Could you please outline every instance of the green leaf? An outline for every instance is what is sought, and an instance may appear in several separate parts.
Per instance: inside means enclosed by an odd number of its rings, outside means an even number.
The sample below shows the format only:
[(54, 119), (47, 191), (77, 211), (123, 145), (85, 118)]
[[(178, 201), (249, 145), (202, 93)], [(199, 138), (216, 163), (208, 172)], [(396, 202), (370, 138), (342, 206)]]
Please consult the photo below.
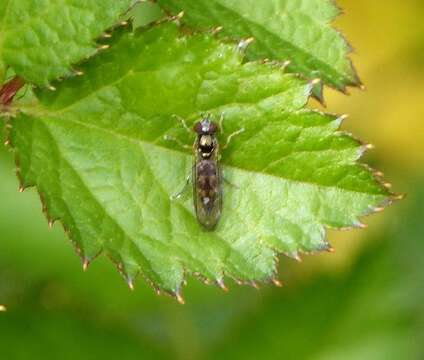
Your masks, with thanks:
[(252, 0), (245, 1), (233, 0), (157, 0), (157, 2), (167, 10), (176, 13), (184, 11), (183, 22), (194, 28), (206, 29), (223, 25), (222, 34), (234, 38), (241, 38), (254, 37), (255, 41), (249, 48), (247, 53), (248, 59), (262, 59), (266, 58), (282, 61), (292, 61), (287, 69), (291, 72), (302, 74), (310, 79), (321, 78), (326, 84), (344, 92), (347, 86), (359, 86), (361, 83), (348, 57), (350, 47), (340, 33), (333, 28), (330, 23), (340, 12), (333, 1), (327, 0)]
[(95, 54), (98, 50), (98, 46), (94, 40), (108, 28), (115, 24), (119, 18), (135, 1), (131, 0), (104, 0), (100, 2), (95, 0), (46, 0), (42, 1), (28, 0), (5, 0), (0, 3), (0, 81), (4, 80), (5, 72), (8, 66), (12, 67), (16, 74), (28, 81), (36, 84), (46, 86), (53, 79), (74, 73), (71, 66), (85, 57)]
[[(85, 262), (89, 262), (102, 250), (114, 261), (130, 283), (139, 272), (154, 286), (178, 296), (185, 274), (196, 274), (208, 280), (221, 282), (224, 275), (246, 282), (269, 281), (275, 277), (276, 254), (281, 252), (291, 256), (330, 248), (325, 238), (325, 227), (343, 228), (361, 226), (358, 218), (391, 201), (389, 193), (366, 167), (356, 163), (365, 147), (345, 133), (336, 131), (342, 118), (304, 109), (313, 86), (275, 66), (257, 63), (243, 63), (243, 56), (234, 45), (220, 43), (209, 35), (183, 36), (172, 22), (134, 33), (121, 28), (110, 41), (111, 48), (88, 61), (82, 68), (87, 76), (69, 79), (57, 84), (57, 92), (37, 91), (39, 102), (24, 108), (12, 122), (10, 140), (16, 151), (22, 187), (37, 185), (50, 220), (60, 219)], [(188, 145), (194, 141), (172, 115), (184, 116), (190, 126), (203, 110), (216, 116), (225, 113), (224, 131), (227, 135), (242, 127), (246, 128), (222, 154), (224, 177), (235, 186), (224, 185), (224, 205), (222, 218), (216, 230), (208, 233), (196, 222), (191, 199), (170, 200), (171, 196), (180, 190), (191, 170), (193, 155), (173, 142), (163, 140), (165, 135), (173, 135)], [(220, 135), (221, 144), (225, 141), (225, 135)]]

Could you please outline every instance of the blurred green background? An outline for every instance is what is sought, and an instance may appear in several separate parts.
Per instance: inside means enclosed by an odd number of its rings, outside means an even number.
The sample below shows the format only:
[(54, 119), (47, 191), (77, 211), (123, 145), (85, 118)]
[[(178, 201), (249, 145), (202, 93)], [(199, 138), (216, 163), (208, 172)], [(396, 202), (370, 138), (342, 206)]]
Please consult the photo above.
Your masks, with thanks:
[(330, 232), (329, 237), (337, 253), (305, 257), (301, 264), (282, 257), (280, 273), (286, 285), (283, 289), (264, 285), (260, 291), (230, 284), (231, 292), (225, 293), (213, 286), (206, 286), (191, 278), (185, 292), (187, 304), (182, 306), (170, 297), (158, 297), (140, 278), (133, 293), (108, 260), (100, 256), (84, 274), (80, 262), (59, 224), (49, 231), (35, 189), (19, 194), (11, 155), (2, 146), (0, 153), (0, 304), (5, 304), (9, 310), (0, 314), (0, 357), (7, 360), (24, 359), (191, 359), (362, 359), (424, 359), (424, 107), (424, 0), (387, 0), (383, 2), (364, 0), (338, 0), (345, 13), (334, 24), (345, 34), (356, 50), (352, 57), (367, 91), (351, 90), (351, 97), (326, 89), (327, 111), (351, 114), (343, 127), (362, 139), (376, 145), (376, 150), (366, 155), (365, 161), (384, 172), (394, 185), (394, 191), (408, 193), (408, 197), (382, 213), (366, 219), (370, 229), (347, 232)]

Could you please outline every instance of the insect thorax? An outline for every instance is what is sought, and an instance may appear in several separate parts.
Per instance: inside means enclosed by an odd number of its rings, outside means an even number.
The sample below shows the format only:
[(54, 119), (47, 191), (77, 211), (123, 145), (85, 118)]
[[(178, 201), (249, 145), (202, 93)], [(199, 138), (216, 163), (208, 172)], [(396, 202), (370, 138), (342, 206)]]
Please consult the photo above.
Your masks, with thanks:
[(217, 151), (217, 145), (218, 147), (217, 141), (215, 136), (210, 134), (202, 134), (198, 136), (196, 147), (200, 159), (209, 159), (214, 158)]

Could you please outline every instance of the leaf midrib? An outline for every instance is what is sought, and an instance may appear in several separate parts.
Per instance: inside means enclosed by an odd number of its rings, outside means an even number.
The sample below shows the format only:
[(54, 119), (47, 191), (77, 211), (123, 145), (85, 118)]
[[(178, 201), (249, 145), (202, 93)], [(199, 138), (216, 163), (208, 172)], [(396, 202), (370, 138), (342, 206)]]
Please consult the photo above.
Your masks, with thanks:
[[(261, 176), (269, 177), (274, 179), (283, 180), (291, 183), (298, 184), (300, 183), (305, 185), (312, 186), (320, 188), (333, 189), (340, 189), (348, 193), (366, 195), (378, 197), (384, 195), (368, 192), (360, 191), (334, 186), (320, 184), (303, 180), (295, 180), (267, 173), (262, 172), (257, 170), (249, 170), (232, 165), (221, 164), (228, 168), (250, 174), (257, 174)], [(73, 119), (67, 119), (66, 121), (88, 128), (107, 133), (116, 137), (124, 138), (128, 141), (137, 143), (141, 143), (148, 146), (152, 146), (162, 150), (167, 151), (173, 153), (177, 153), (192, 157), (192, 155), (188, 155), (188, 153), (174, 149), (171, 149), (167, 147), (158, 145), (156, 141), (160, 139), (160, 137), (151, 142), (110, 130), (93, 124), (89, 124)]]
[[(103, 205), (99, 198), (93, 193), (92, 189), (85, 181), (79, 172), (75, 169), (70, 161), (66, 157), (61, 154), (61, 159), (66, 162), (69, 167), (72, 168), (78, 178), (87, 190), (94, 201), (99, 205), (103, 212), (122, 232), (127, 239), (135, 246), (137, 250), (149, 265), (149, 271), (157, 275), (159, 279), (161, 279), (160, 275), (155, 271), (151, 265), (151, 261), (144, 255), (143, 249), (138, 246), (137, 239), (126, 231), (125, 227), (111, 215)], [(153, 143), (144, 142), (94, 125), (90, 126), (85, 123), (76, 120), (70, 122), (99, 131), (103, 131), (114, 136), (118, 136), (135, 143), (142, 149), (146, 146), (156, 146), (162, 150), (168, 148), (160, 147)], [(236, 253), (248, 263), (243, 253), (238, 250), (223, 238), (215, 233), (216, 236), (225, 243), (227, 248)], [(162, 246), (168, 246), (168, 242), (161, 241), (160, 239), (153, 238), (149, 235), (143, 232), (142, 236), (153, 244), (156, 242)], [(222, 261), (218, 258), (223, 274), (226, 267), (227, 260), (230, 256), (228, 252), (226, 252), (225, 257)], [(231, 266), (235, 268), (241, 274), (245, 274), (242, 276), (248, 276), (243, 269), (237, 262), (231, 261)], [(177, 248), (184, 253), (187, 258), (188, 258), (192, 255), (188, 252), (177, 243), (172, 242), (172, 246)], [(250, 229), (250, 233), (256, 233), (250, 225), (245, 219), (239, 216), (239, 218), (248, 229)], [(60, 148), (55, 138), (46, 124), (43, 124), (45, 128), (56, 142), (57, 150), (61, 153)], [(175, 257), (175, 262), (185, 268), (187, 263), (181, 261), (180, 257)], [(192, 258), (206, 268), (205, 262), (200, 259)], [(105, 245), (96, 239), (97, 243), (102, 250), (105, 250)], [(146, 276), (147, 276), (141, 265), (137, 262), (139, 270)], [(160, 190), (167, 194), (167, 192), (159, 182), (157, 182), (162, 189)], [(171, 240), (173, 232), (168, 235)], [(154, 280), (149, 277), (150, 281)], [(178, 289), (173, 289), (171, 290), (175, 291)], [(73, 217), (71, 213), (68, 214)]]

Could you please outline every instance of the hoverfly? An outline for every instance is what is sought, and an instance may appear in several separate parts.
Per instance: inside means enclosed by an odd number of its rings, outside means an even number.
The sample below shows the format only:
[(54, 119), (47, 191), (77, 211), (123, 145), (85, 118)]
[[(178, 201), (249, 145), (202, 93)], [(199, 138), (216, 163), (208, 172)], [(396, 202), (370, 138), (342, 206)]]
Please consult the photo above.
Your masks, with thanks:
[[(220, 160), (220, 149), (217, 137), (217, 133), (223, 130), (223, 114), (220, 119), (219, 125), (210, 119), (210, 114), (207, 114), (199, 121), (194, 124), (191, 131), (183, 119), (178, 117), (185, 129), (191, 134), (192, 130), (196, 135), (196, 138), (192, 147), (194, 154), (194, 161), (192, 169), (192, 174), (187, 177), (186, 185), (180, 192), (172, 197), (174, 199), (179, 198), (185, 191), (191, 180), (193, 187), (193, 200), (196, 216), (199, 223), (207, 230), (213, 230), (216, 226), (220, 218), (222, 210), (223, 193), (222, 188), (223, 178), (219, 160)], [(245, 129), (241, 128), (228, 136), (225, 145), (221, 148), (225, 149), (235, 135), (242, 133)], [(185, 148), (191, 148), (187, 145), (180, 143), (178, 139), (165, 134), (165, 139), (175, 141)]]

